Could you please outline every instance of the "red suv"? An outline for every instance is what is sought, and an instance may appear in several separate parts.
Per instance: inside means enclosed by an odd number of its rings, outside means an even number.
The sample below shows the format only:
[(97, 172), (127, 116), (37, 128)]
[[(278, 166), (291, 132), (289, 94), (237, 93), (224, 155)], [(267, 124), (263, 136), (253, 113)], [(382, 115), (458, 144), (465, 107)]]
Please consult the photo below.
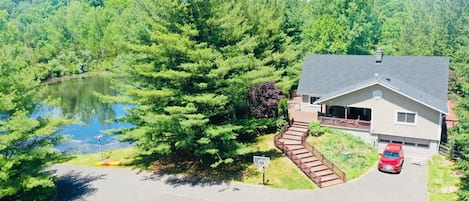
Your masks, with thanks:
[(404, 154), (403, 149), (401, 144), (389, 143), (384, 150), (380, 155), (380, 159), (378, 165), (378, 169), (381, 171), (396, 173), (400, 173), (401, 171), (402, 166), (404, 162)]

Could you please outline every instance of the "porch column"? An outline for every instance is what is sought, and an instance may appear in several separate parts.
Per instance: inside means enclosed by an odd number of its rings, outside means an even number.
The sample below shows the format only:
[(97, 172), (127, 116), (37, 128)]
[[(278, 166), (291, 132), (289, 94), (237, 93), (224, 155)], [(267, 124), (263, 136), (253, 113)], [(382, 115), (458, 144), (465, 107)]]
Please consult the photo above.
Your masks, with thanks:
[(347, 119), (348, 113), (348, 107), (345, 107), (345, 119)]

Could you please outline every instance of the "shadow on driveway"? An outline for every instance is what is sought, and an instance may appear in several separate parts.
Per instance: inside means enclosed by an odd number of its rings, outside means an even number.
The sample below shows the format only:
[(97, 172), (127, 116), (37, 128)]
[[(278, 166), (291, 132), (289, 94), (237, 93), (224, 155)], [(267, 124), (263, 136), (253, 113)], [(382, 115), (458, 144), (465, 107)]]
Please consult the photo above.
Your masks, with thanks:
[(98, 190), (90, 185), (93, 181), (105, 179), (106, 174), (96, 175), (82, 175), (82, 173), (74, 171), (69, 171), (69, 172), (58, 178), (56, 182), (57, 188), (57, 200), (60, 201), (71, 200), (75, 200), (87, 195), (92, 194)]

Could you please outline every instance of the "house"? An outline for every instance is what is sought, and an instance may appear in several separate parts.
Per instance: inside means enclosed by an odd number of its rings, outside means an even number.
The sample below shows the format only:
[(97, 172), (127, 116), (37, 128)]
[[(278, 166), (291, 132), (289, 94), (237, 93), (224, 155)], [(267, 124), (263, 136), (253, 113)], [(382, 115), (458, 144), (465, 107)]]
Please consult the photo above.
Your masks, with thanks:
[(383, 56), (382, 52), (378, 50), (376, 55), (307, 55), (301, 75), (297, 92), (301, 97), (301, 102), (297, 110), (314, 114), (321, 125), (340, 129), (358, 136), (375, 147), (380, 151), (390, 142), (403, 144), (406, 155), (410, 156), (427, 158), (438, 153), (444, 115), (448, 114), (447, 98), (448, 88), (449, 57), (405, 56)]

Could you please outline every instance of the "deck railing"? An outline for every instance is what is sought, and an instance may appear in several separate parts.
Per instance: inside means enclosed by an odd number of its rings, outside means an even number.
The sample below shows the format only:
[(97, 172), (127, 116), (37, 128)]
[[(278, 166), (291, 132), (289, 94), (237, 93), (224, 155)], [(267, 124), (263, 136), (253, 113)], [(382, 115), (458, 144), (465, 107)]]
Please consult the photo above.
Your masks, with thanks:
[(280, 140), (283, 136), (283, 134), (287, 131), (290, 126), (290, 122), (288, 123), (283, 127), (282, 128), (274, 137), (274, 145), (281, 150), (284, 151), (284, 145)]
[(371, 126), (371, 122), (369, 121), (362, 120), (356, 119), (349, 119), (330, 117), (320, 116), (319, 118), (318, 116), (321, 125), (333, 126), (338, 127), (352, 128), (356, 129), (369, 130)]

